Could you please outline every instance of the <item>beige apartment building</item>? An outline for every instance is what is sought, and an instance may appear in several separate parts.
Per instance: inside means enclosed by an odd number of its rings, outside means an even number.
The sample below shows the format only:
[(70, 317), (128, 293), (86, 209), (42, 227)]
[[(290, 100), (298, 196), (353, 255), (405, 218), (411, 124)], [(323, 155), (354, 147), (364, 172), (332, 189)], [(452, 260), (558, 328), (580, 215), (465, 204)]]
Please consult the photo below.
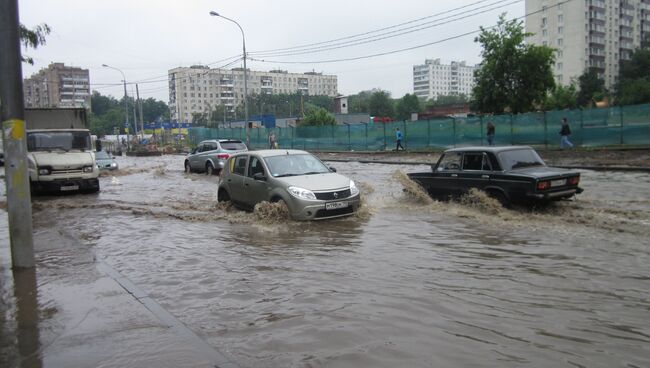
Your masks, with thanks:
[(420, 98), (425, 100), (434, 99), (442, 95), (454, 95), (463, 94), (470, 96), (475, 83), (474, 78), (474, 72), (477, 67), (467, 65), (465, 61), (453, 61), (449, 64), (442, 64), (440, 58), (436, 59), (426, 59), (424, 65), (413, 65), (413, 82), (414, 94)]
[(90, 92), (89, 71), (81, 68), (65, 66), (64, 63), (52, 63), (46, 68), (42, 69), (37, 73), (28, 78), (23, 80), (23, 88), (25, 107), (30, 108), (59, 108), (82, 107), (90, 108), (91, 96)]
[[(168, 75), (169, 81), (170, 107), (172, 120), (178, 119), (183, 122), (191, 122), (193, 113), (204, 113), (212, 111), (219, 105), (224, 105), (231, 119), (237, 106), (244, 103), (244, 68), (224, 69), (214, 69), (198, 65), (189, 67), (181, 67), (169, 70)], [(248, 69), (248, 94), (286, 94), (301, 93), (305, 95), (326, 95), (332, 97), (337, 96), (337, 76), (313, 72), (299, 73), (289, 73), (283, 70), (261, 71), (255, 71)]]
[(640, 46), (642, 37), (650, 31), (650, 0), (525, 0), (526, 14), (531, 14), (526, 19), (526, 31), (534, 34), (527, 41), (535, 44), (551, 46), (557, 50), (554, 74), (557, 82), (564, 85), (570, 84), (573, 78), (577, 79), (587, 68), (594, 68), (605, 82), (607, 88), (613, 88), (618, 81), (621, 61), (630, 59), (633, 50)]

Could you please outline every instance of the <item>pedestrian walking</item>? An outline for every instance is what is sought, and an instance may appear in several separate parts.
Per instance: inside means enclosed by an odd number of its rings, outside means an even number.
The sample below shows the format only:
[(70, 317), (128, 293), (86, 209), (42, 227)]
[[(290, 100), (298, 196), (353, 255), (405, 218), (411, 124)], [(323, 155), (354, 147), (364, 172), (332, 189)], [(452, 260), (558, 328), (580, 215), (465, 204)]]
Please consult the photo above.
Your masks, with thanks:
[(272, 130), (269, 135), (268, 142), (269, 140), (269, 149), (273, 149), (277, 148), (276, 137), (274, 132)]
[(565, 148), (571, 148), (575, 145), (568, 139), (571, 135), (571, 130), (567, 121), (566, 117), (562, 117), (561, 129), (559, 135), (561, 136), (560, 147), (564, 149)]
[(396, 128), (396, 149), (394, 150), (398, 151), (401, 147), (402, 151), (406, 149), (402, 146), (401, 142), (403, 138), (402, 132), (401, 132), (399, 128)]
[(487, 139), (489, 147), (494, 145), (495, 127), (494, 125), (490, 120), (487, 125)]

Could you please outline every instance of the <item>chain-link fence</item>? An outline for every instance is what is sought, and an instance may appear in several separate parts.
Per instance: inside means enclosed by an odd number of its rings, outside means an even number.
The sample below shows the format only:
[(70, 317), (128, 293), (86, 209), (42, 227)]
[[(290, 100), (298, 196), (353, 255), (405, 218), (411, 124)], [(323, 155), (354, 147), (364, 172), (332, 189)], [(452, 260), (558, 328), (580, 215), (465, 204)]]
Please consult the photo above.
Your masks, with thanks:
[[(323, 126), (297, 127), (249, 128), (250, 148), (254, 149), (269, 148), (268, 135), (273, 131), (280, 148), (290, 148), (317, 151), (380, 151), (394, 149), (396, 142), (396, 128), (401, 129), (403, 136), (402, 145), (410, 150), (443, 149), (459, 146), (480, 145), (487, 145), (486, 131), (488, 122), (492, 122), (495, 127), (494, 145), (532, 145), (550, 148), (558, 147), (560, 143), (559, 132), (562, 118), (567, 118), (572, 132), (571, 140), (576, 146), (591, 147), (618, 145), (650, 145), (650, 104), (594, 109), (550, 111), (511, 115), (479, 116), (463, 118), (450, 118), (404, 122), (377, 123)], [(195, 145), (204, 139), (221, 139), (225, 138), (246, 140), (246, 130), (242, 128), (189, 128), (190, 144)]]

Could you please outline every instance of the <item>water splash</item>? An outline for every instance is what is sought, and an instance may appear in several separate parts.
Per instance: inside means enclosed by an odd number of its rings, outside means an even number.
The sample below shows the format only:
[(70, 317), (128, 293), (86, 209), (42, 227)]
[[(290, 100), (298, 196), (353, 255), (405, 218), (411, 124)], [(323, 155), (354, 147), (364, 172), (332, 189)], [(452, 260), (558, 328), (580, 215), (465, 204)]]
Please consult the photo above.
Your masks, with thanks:
[(414, 202), (427, 205), (434, 203), (434, 201), (424, 189), (421, 185), (412, 180), (403, 172), (399, 170), (395, 170), (392, 175), (392, 178), (396, 180), (403, 186), (403, 190), (406, 197), (410, 199)]

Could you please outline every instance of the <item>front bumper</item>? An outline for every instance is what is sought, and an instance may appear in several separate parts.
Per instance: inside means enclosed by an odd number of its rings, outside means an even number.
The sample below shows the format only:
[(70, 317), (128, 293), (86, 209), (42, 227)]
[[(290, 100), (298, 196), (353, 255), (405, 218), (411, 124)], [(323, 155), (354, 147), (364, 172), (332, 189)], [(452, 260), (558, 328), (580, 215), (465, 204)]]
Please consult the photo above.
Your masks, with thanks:
[[(360, 208), (360, 195), (358, 195), (336, 200), (305, 200), (292, 197), (291, 196), (290, 203), (287, 203), (291, 213), (291, 217), (295, 220), (317, 220), (328, 219), (353, 215)], [(342, 202), (347, 203), (347, 206), (333, 209), (326, 209), (326, 203), (340, 203)]]
[(90, 179), (77, 179), (67, 180), (69, 179), (46, 181), (30, 182), (32, 191), (36, 193), (59, 193), (83, 191), (95, 192), (99, 190), (99, 180), (95, 177)]

